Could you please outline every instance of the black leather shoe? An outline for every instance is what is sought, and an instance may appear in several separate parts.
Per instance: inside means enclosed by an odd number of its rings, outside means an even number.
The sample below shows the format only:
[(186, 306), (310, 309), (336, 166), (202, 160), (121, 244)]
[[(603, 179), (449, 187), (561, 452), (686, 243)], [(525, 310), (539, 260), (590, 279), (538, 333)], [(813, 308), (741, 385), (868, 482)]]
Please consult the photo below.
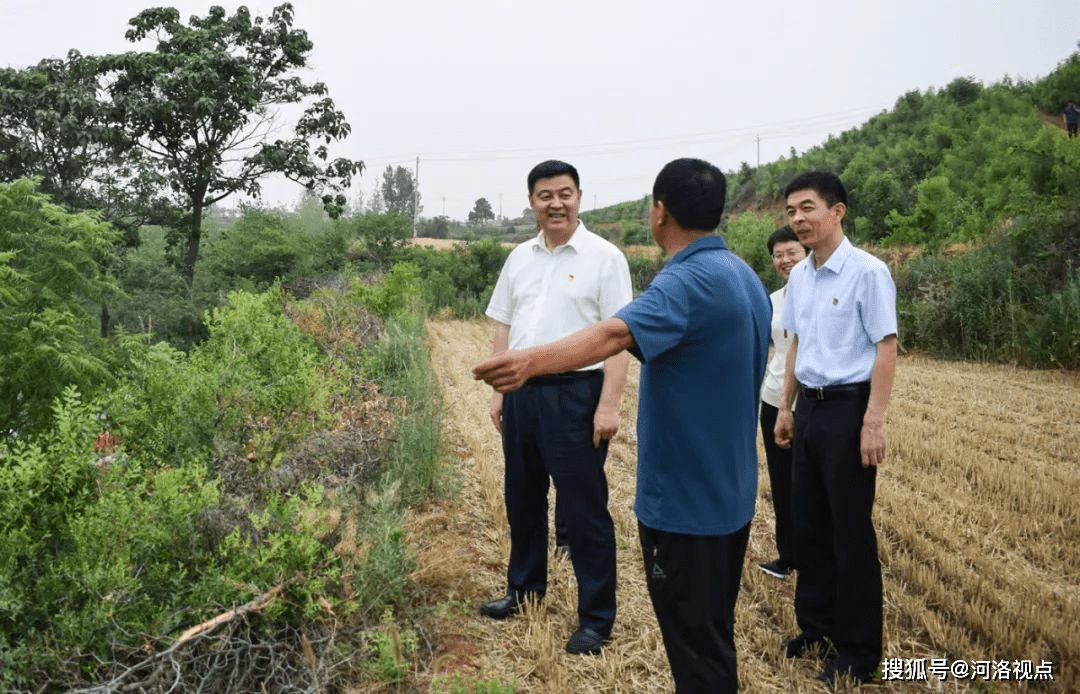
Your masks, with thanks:
[(577, 630), (571, 637), (567, 643), (566, 647), (566, 651), (571, 654), (596, 655), (600, 653), (609, 639), (591, 629), (582, 627)]
[(795, 637), (783, 642), (786, 657), (791, 658), (818, 657), (825, 659), (835, 657), (836, 651), (831, 641), (824, 637), (811, 637), (804, 633), (801, 633)]
[(486, 602), (479, 607), (480, 614), (486, 617), (497, 620), (504, 620), (511, 616), (518, 614), (521, 611), (523, 602), (517, 599), (515, 595), (509, 594), (496, 599)]
[(842, 662), (843, 658), (833, 658), (817, 676), (818, 680), (833, 686), (843, 679), (852, 679), (859, 684), (868, 682), (874, 679), (874, 673), (856, 670), (849, 665)]

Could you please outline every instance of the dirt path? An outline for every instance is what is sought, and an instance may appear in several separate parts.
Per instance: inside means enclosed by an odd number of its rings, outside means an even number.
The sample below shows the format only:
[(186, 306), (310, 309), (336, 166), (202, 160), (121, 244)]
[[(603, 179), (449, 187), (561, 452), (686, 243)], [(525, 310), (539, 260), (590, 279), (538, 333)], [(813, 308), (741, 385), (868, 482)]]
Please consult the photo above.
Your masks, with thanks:
[[(1071, 691), (1080, 651), (1075, 625), (1080, 622), (1080, 500), (1080, 426), (1074, 417), (1064, 420), (1051, 412), (1080, 412), (1080, 377), (903, 358), (888, 423), (890, 464), (879, 477), (878, 525), (886, 583), (886, 656), (910, 660), (935, 658), (983, 660), (1052, 658), (1057, 678), (1032, 691)], [(428, 324), (433, 363), (447, 411), (445, 436), (448, 456), (460, 472), (460, 497), (429, 509), (412, 520), (410, 534), (420, 553), (414, 579), (435, 611), (426, 638), (433, 656), (426, 671), (414, 673), (420, 691), (432, 691), (432, 682), (460, 673), (479, 681), (515, 681), (520, 693), (663, 693), (673, 691), (663, 646), (647, 596), (633, 511), (638, 364), (633, 360), (621, 409), (622, 429), (613, 442), (607, 464), (618, 545), (618, 616), (612, 644), (597, 658), (568, 656), (562, 648), (576, 625), (574, 579), (568, 561), (552, 558), (547, 597), (538, 611), (501, 623), (479, 618), (476, 605), (503, 592), (509, 546), (502, 496), (502, 454), (488, 411), (491, 390), (470, 378), (469, 369), (489, 353), (494, 330), (484, 321), (433, 321)], [(781, 639), (795, 633), (791, 583), (768, 578), (755, 565), (775, 555), (768, 484), (762, 465), (758, 501), (739, 601), (736, 629), (741, 683), (745, 692), (830, 692), (815, 680), (815, 664), (779, 657)], [(971, 682), (950, 678), (942, 685), (931, 675), (928, 681), (893, 681), (873, 687), (878, 692), (971, 691)], [(1027, 685), (995, 680), (994, 692), (1027, 691)]]

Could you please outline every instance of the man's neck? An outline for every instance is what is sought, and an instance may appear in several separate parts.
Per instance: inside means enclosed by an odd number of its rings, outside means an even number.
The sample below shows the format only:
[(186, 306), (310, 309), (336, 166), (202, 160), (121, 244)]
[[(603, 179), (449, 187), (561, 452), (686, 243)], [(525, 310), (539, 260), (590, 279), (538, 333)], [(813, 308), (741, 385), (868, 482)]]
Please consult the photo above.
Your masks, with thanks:
[(813, 248), (814, 264), (815, 269), (819, 268), (824, 265), (835, 251), (842, 244), (844, 237), (842, 232), (830, 238), (825, 242)]
[(545, 244), (548, 250), (553, 250), (558, 247), (567, 243), (573, 235), (579, 225), (576, 222), (569, 232), (552, 232), (546, 229), (542, 229), (542, 232)]
[(667, 257), (671, 258), (699, 239), (713, 235), (713, 232), (703, 232), (682, 230), (678, 230), (671, 234), (665, 239), (665, 243), (661, 245)]

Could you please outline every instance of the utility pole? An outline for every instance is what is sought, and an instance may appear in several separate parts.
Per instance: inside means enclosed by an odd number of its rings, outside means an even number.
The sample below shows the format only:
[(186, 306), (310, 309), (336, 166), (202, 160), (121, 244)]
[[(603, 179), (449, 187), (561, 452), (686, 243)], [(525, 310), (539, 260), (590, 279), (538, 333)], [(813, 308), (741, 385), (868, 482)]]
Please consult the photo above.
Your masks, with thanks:
[(503, 210), (502, 206), (503, 202), (503, 194), (504, 193), (500, 192), (499, 197), (499, 218), (501, 219), (503, 215)]
[(414, 175), (414, 188), (413, 211), (413, 238), (417, 238), (418, 228), (417, 224), (418, 220), (418, 216), (419, 180), (419, 168), (420, 158), (417, 154), (416, 161), (416, 165)]
[(760, 167), (760, 136), (759, 134), (756, 138), (757, 148), (757, 167)]

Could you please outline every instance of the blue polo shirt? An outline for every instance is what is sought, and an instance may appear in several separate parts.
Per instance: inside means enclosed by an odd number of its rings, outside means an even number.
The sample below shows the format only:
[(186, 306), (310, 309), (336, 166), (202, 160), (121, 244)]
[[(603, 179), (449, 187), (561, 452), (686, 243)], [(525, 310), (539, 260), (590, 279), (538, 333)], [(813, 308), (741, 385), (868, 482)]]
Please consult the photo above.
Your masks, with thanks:
[(758, 398), (768, 351), (772, 307), (767, 291), (751, 268), (727, 249), (722, 237), (711, 235), (697, 240), (674, 256), (640, 296), (615, 314), (628, 325), (636, 345), (629, 351), (642, 362), (638, 411), (638, 458), (635, 512), (642, 525), (662, 531), (696, 535), (725, 535), (741, 529), (754, 515), (757, 480), (756, 438)]

